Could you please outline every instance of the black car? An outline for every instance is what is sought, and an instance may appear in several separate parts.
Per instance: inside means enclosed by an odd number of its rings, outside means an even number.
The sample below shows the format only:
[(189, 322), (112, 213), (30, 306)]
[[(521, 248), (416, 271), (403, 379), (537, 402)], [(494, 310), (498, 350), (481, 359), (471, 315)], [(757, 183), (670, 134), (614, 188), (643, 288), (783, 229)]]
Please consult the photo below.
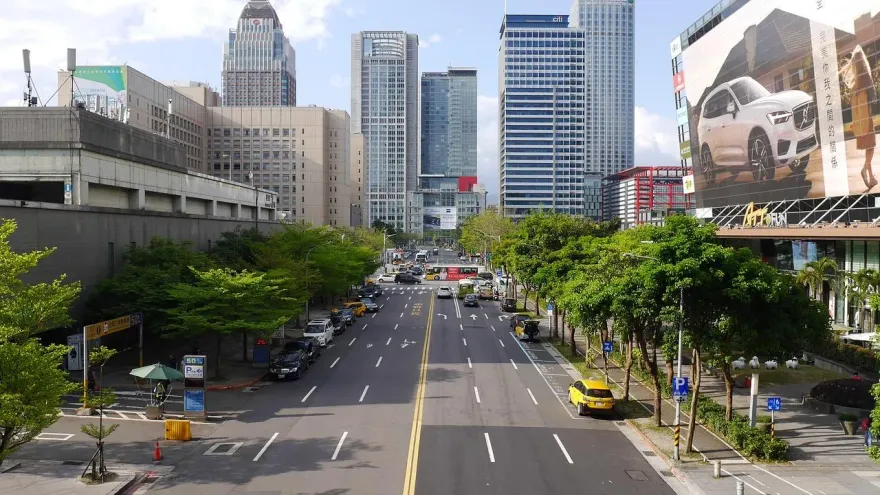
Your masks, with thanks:
[(377, 285), (369, 285), (360, 289), (359, 294), (360, 298), (377, 298), (383, 294), (383, 289)]
[(339, 335), (345, 332), (347, 328), (347, 324), (341, 312), (337, 312), (335, 313), (331, 313), (330, 317), (331, 323), (334, 329), (333, 331), (333, 335)]
[(400, 273), (395, 276), (395, 283), (400, 284), (420, 284), (422, 283), (421, 279), (407, 273)]
[(351, 308), (343, 308), (340, 312), (345, 323), (350, 326), (355, 322), (356, 318), (354, 312)]
[(485, 280), (491, 281), (494, 280), (494, 274), (490, 272), (479, 272), (477, 276)]
[(507, 298), (502, 301), (501, 310), (505, 312), (517, 312), (517, 303), (516, 299), (511, 298)]
[(417, 266), (414, 266), (410, 271), (412, 275), (423, 275), (424, 273), (423, 269), (421, 267)]
[(292, 378), (299, 379), (309, 366), (309, 360), (305, 352), (299, 349), (287, 351), (275, 358), (271, 364), (269, 372), (279, 380), (286, 380)]
[(285, 351), (293, 351), (300, 350), (304, 352), (308, 358), (309, 362), (311, 363), (315, 362), (321, 353), (320, 348), (316, 341), (312, 338), (303, 337), (287, 343), (283, 346)]
[(375, 313), (379, 311), (379, 305), (374, 302), (371, 298), (362, 298), (361, 301), (365, 306), (366, 307), (366, 311), (369, 312)]
[(463, 302), (464, 306), (469, 307), (467, 306), (474, 307), (478, 307), (479, 303), (476, 295), (474, 294), (466, 294), (464, 297)]

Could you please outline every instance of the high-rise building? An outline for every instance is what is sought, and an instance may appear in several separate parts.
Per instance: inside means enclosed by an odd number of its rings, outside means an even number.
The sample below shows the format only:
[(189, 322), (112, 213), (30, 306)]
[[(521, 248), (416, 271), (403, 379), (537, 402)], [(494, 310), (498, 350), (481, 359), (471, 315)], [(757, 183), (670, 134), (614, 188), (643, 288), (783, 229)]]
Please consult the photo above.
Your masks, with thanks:
[(547, 210), (596, 218), (601, 218), (601, 177), (630, 168), (633, 162), (633, 0), (574, 0), (570, 15), (505, 15), (501, 30), (499, 101), (500, 127), (500, 208), (503, 214), (517, 219), (534, 210)]
[(224, 106), (296, 106), (296, 84), (295, 51), (289, 40), (285, 35), (277, 13), (268, 0), (250, 0), (243, 9), (236, 28), (229, 31), (229, 39), (225, 44), (222, 71), (222, 93)]
[(432, 230), (453, 230), (467, 217), (480, 212), (485, 196), (473, 190), (477, 180), (477, 70), (472, 68), (450, 68), (445, 72), (426, 72), (422, 74), (421, 85), (421, 168), (418, 190), (411, 193), (408, 201), (409, 209), (409, 231), (420, 233)]
[(401, 229), (407, 229), (408, 208), (407, 194), (415, 190), (418, 184), (419, 132), (419, 117), (418, 36), (401, 31), (363, 31), (352, 35), (352, 71), (351, 80), (352, 102), (352, 133), (362, 133), (364, 137), (365, 171), (365, 207), (364, 224), (370, 225), (377, 219)]

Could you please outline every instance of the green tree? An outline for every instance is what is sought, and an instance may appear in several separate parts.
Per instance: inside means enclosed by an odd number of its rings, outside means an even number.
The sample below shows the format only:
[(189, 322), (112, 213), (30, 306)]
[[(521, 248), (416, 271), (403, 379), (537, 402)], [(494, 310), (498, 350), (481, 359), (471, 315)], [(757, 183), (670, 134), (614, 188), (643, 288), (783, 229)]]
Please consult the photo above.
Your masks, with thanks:
[(184, 336), (190, 338), (213, 335), (216, 343), (213, 367), (214, 377), (219, 375), (220, 362), (223, 336), (238, 332), (248, 334), (267, 335), (290, 320), (296, 311), (294, 299), (285, 294), (287, 281), (281, 277), (273, 279), (264, 273), (226, 269), (211, 269), (204, 271), (190, 268), (196, 280), (194, 284), (178, 283), (167, 289), (172, 301), (167, 310), (169, 322), (165, 329), (167, 336)]
[(839, 267), (835, 260), (825, 257), (820, 258), (820, 259), (806, 263), (802, 270), (798, 271), (797, 278), (798, 282), (808, 287), (811, 297), (821, 301), (823, 283), (827, 280), (835, 280)]
[(514, 225), (511, 219), (504, 217), (493, 211), (484, 211), (465, 220), (460, 228), (461, 232), (458, 237), (459, 243), (467, 252), (495, 252), (500, 239), (513, 231)]
[(66, 372), (60, 369), (59, 364), (65, 359), (69, 349), (67, 346), (55, 345), (44, 347), (35, 338), (21, 341), (0, 341), (0, 465), (3, 460), (55, 422), (58, 418), (58, 409), (63, 395), (75, 392), (78, 385), (69, 381)]
[(864, 330), (866, 308), (873, 294), (877, 294), (880, 286), (880, 272), (873, 269), (863, 268), (856, 273), (845, 273), (846, 281), (846, 292), (848, 297), (853, 301), (858, 317), (858, 326)]
[(255, 228), (244, 229), (239, 226), (234, 230), (221, 233), (221, 239), (217, 241), (214, 248), (210, 254), (216, 261), (218, 266), (239, 270), (255, 268), (256, 262), (256, 247), (267, 242), (267, 237)]
[(104, 365), (118, 353), (115, 349), (100, 346), (91, 350), (89, 357), (90, 365), (98, 368), (97, 385), (97, 391), (87, 396), (84, 402), (84, 407), (100, 410), (98, 424), (90, 423), (81, 426), (81, 431), (96, 440), (97, 450), (90, 460), (86, 470), (91, 469), (91, 480), (103, 482), (108, 473), (105, 462), (104, 447), (104, 440), (118, 428), (119, 424), (111, 424), (107, 426), (103, 425), (104, 408), (116, 402), (116, 395), (112, 389), (106, 389), (102, 386), (103, 370)]
[(22, 340), (41, 332), (66, 325), (72, 321), (69, 315), (69, 308), (80, 294), (81, 288), (79, 282), (66, 283), (66, 276), (62, 275), (49, 283), (28, 284), (23, 281), (23, 277), (54, 252), (56, 248), (49, 248), (23, 253), (18, 253), (12, 250), (9, 239), (18, 227), (14, 220), (0, 219), (0, 342), (7, 340)]

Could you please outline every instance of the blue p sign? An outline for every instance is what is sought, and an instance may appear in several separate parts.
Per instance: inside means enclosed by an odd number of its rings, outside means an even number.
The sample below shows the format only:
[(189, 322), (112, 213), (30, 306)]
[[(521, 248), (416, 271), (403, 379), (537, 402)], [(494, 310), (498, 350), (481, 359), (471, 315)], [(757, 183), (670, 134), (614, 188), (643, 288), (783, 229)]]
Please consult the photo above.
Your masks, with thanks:
[(687, 377), (679, 377), (675, 376), (673, 380), (673, 396), (687, 396), (689, 392), (689, 382)]
[(604, 341), (603, 344), (602, 348), (604, 353), (611, 353), (613, 350), (613, 343), (610, 341)]
[(767, 397), (767, 407), (768, 411), (777, 411), (781, 410), (781, 397)]

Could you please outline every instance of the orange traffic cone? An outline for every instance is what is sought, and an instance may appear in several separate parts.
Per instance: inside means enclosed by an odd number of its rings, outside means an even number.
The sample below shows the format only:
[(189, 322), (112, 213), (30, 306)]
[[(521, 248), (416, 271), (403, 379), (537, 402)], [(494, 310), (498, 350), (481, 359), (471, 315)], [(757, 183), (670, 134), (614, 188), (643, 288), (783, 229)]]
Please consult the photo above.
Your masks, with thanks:
[(159, 444), (159, 442), (156, 442), (154, 451), (153, 455), (153, 459), (154, 461), (158, 461), (162, 460), (162, 456)]

